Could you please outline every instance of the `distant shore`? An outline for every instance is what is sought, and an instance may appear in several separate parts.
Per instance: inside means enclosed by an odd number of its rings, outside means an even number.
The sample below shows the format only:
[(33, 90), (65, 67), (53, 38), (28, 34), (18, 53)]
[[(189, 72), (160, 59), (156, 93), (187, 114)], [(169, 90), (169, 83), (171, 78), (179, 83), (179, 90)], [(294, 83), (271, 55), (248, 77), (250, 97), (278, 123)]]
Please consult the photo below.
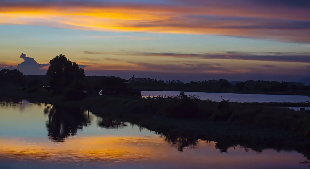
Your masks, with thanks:
[[(277, 91), (277, 89), (282, 88), (281, 84), (272, 84), (275, 83), (281, 83), (279, 82), (275, 82), (267, 81), (263, 82), (267, 86), (262, 86), (259, 84), (255, 87), (253, 87), (253, 84), (249, 84), (250, 88), (248, 88), (246, 82), (239, 81), (239, 83), (244, 83), (243, 89), (239, 89), (236, 85), (238, 84), (232, 84), (225, 80), (221, 83), (216, 84), (222, 80), (216, 80), (212, 82), (201, 85), (195, 84), (201, 82), (194, 82), (194, 86), (191, 86), (190, 83), (184, 83), (180, 81), (172, 81), (172, 84), (167, 84), (169, 83), (162, 81), (160, 84), (160, 80), (145, 78), (135, 78), (135, 81), (127, 80), (129, 86), (135, 89), (143, 91), (173, 91), (196, 92), (221, 93), (251, 94), (259, 94), (282, 95), (299, 95), (310, 96), (310, 88), (306, 90), (301, 88), (307, 88), (308, 85), (304, 85), (300, 83), (294, 82), (286, 82), (286, 90)], [(48, 83), (49, 79), (48, 75), (28, 75), (24, 76), (29, 80), (34, 79), (40, 79), (43, 83)], [(106, 76), (86, 76), (86, 81), (93, 82), (101, 79)], [(299, 88), (295, 86), (301, 85), (304, 87)], [(138, 83), (140, 79), (143, 83)], [(252, 82), (248, 81), (250, 83), (253, 83), (257, 81)], [(292, 88), (292, 86), (293, 85), (296, 87)]]

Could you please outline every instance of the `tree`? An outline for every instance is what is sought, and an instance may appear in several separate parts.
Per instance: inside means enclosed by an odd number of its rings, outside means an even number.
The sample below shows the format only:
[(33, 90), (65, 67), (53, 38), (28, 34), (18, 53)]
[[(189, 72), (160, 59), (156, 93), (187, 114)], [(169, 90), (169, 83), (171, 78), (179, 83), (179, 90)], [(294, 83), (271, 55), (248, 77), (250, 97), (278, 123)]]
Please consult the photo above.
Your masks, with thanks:
[(83, 129), (83, 127), (86, 127), (91, 124), (92, 118), (93, 117), (86, 113), (86, 110), (79, 108), (71, 108), (56, 106), (52, 106), (54, 107), (46, 106), (44, 110), (44, 114), (48, 116), (48, 120), (46, 123), (46, 127), (48, 131), (48, 135), (51, 140), (55, 142), (64, 142), (67, 137), (76, 135), (78, 131)]
[(131, 94), (132, 90), (129, 88), (128, 84), (125, 83), (125, 80), (118, 77), (110, 76), (112, 77), (105, 77), (98, 82), (97, 81), (96, 89), (98, 90), (102, 90), (102, 93), (106, 95), (112, 95), (127, 94)]
[(59, 54), (61, 55), (57, 56), (50, 61), (50, 65), (47, 71), (47, 74), (50, 78), (50, 85), (53, 91), (59, 94), (61, 93), (63, 89), (69, 86), (75, 81), (82, 80), (85, 78), (85, 74), (84, 69), (79, 67), (75, 62), (71, 62), (70, 60), (65, 57), (65, 55)]
[(37, 78), (36, 79), (32, 79), (28, 82), (27, 87), (42, 87), (43, 85), (43, 83), (41, 79)]
[(12, 70), (6, 69), (2, 69), (0, 72), (0, 82), (4, 82), (17, 85), (24, 85), (26, 83), (26, 79), (23, 74), (23, 73), (16, 69)]

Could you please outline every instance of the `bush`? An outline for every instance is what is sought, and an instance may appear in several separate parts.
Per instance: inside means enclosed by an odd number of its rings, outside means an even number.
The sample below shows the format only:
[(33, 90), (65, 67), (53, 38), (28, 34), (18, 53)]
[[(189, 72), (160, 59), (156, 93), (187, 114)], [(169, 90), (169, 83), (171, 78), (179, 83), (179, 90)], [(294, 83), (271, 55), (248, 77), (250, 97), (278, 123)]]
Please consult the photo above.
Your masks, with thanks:
[(27, 87), (42, 87), (43, 86), (43, 82), (39, 79), (33, 79), (29, 81), (27, 85)]
[(25, 85), (26, 79), (23, 74), (23, 73), (16, 69), (12, 70), (6, 69), (2, 69), (0, 72), (0, 81), (3, 82), (10, 84), (22, 86)]
[(168, 101), (168, 104), (166, 108), (166, 113), (167, 117), (180, 118), (194, 118), (198, 116), (199, 109), (198, 108), (198, 103), (199, 99), (197, 97), (193, 96), (188, 96), (183, 93), (185, 92), (179, 92), (181, 93), (177, 96)]
[(64, 96), (65, 96), (65, 100), (70, 101), (76, 101), (81, 100), (87, 97), (89, 93), (88, 92), (86, 89), (87, 87), (80, 82), (74, 82), (72, 85), (67, 88), (66, 88)]
[(133, 90), (125, 83), (125, 80), (118, 77), (110, 76), (112, 77), (105, 77), (96, 83), (98, 84), (95, 85), (95, 89), (99, 91), (102, 90), (102, 94), (106, 95), (110, 95), (133, 94)]

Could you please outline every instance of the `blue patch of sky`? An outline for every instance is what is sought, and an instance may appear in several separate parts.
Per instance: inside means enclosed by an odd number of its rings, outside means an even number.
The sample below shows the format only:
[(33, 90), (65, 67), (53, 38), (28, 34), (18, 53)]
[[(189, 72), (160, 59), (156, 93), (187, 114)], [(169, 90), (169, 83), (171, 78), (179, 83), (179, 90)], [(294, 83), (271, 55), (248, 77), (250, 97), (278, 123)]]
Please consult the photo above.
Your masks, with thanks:
[(309, 52), (309, 49), (306, 44), (281, 42), (270, 40), (243, 38), (223, 36), (203, 35), (173, 34), (150, 33), (130, 32), (114, 32), (92, 31), (66, 29), (41, 26), (26, 26), (14, 25), (10, 26), (6, 25), (0, 25), (0, 37), (2, 40), (1, 44), (12, 45), (16, 44), (16, 49), (20, 46), (28, 46), (62, 48), (74, 48), (82, 50), (87, 50), (91, 49), (99, 51), (104, 49), (115, 50), (122, 50), (142, 52), (174, 52), (193, 53), (214, 52), (231, 51), (254, 52)]

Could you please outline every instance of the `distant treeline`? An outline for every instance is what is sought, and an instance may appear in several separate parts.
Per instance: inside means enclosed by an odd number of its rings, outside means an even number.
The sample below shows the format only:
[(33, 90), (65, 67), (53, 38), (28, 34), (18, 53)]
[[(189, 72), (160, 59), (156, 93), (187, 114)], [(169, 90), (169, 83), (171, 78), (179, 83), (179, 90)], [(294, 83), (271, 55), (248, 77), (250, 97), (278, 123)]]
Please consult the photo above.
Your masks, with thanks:
[[(148, 78), (137, 78), (133, 77), (128, 80), (123, 79), (124, 82), (128, 83), (129, 86), (134, 89), (144, 91), (142, 90), (149, 91), (147, 90), (156, 91), (182, 91), (205, 92), (223, 92), (246, 93), (255, 93), (278, 94), (295, 94), (310, 95), (310, 86), (299, 82), (289, 82), (267, 81), (260, 80), (256, 81), (252, 80), (248, 80), (243, 82), (238, 82), (232, 83), (227, 80), (223, 79), (215, 80), (193, 81), (186, 83), (179, 80), (167, 80), (167, 81)], [(25, 75), (23, 79), (19, 73), (19, 77), (9, 81), (16, 83), (24, 84), (22, 85), (28, 84), (30, 85), (35, 82), (39, 84), (49, 85), (49, 76), (45, 75)], [(108, 77), (109, 76), (86, 76), (84, 81), (92, 84), (97, 82)], [(0, 72), (0, 80), (8, 79), (8, 77), (3, 75), (6, 71), (2, 70), (2, 74), (2, 76)]]
[[(252, 92), (285, 92), (310, 92), (310, 86), (299, 82), (290, 82), (268, 81), (259, 80), (255, 81), (253, 80), (249, 80), (242, 82), (236, 82), (232, 83), (227, 80), (223, 79), (215, 80), (193, 81), (186, 83), (179, 80), (167, 80), (167, 81), (148, 78), (135, 78), (134, 76), (128, 80), (123, 80), (126, 82), (132, 87), (137, 89), (146, 90), (166, 90), (189, 91), (200, 91), (213, 92), (211, 91), (218, 92), (245, 92), (243, 93)], [(47, 85), (49, 82), (49, 76), (45, 75), (24, 75), (28, 82), (34, 79), (38, 79)], [(86, 76), (85, 79), (89, 82), (95, 82), (103, 79), (109, 76)]]
[(164, 90), (171, 91), (169, 90), (186, 91), (191, 91), (214, 92), (227, 92), (250, 93), (277, 93), (282, 94), (280, 93), (295, 94), (305, 94), (309, 92), (310, 86), (299, 82), (287, 82), (269, 81), (257, 80), (259, 81), (250, 80), (243, 82), (238, 82), (234, 84), (225, 79), (213, 80), (196, 81), (196, 82), (192, 81), (187, 83), (177, 80), (170, 80), (166, 81), (153, 79), (149, 78), (139, 78), (131, 77), (129, 81), (130, 86), (144, 90)]

